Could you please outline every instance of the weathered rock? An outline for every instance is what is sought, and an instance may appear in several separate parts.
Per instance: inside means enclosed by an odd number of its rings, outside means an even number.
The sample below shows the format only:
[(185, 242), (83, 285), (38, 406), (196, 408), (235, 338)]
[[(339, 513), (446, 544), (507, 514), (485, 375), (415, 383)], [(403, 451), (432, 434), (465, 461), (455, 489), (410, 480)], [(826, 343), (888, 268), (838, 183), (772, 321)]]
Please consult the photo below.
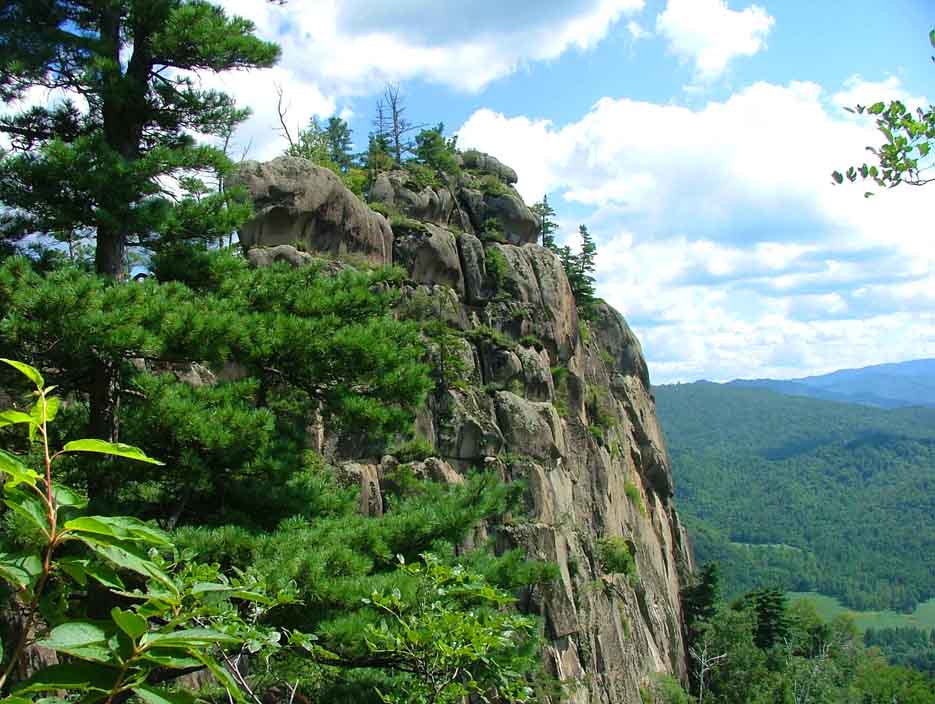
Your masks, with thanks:
[(495, 404), (498, 424), (502, 431), (507, 445), (515, 452), (539, 459), (555, 460), (565, 452), (565, 445), (561, 421), (555, 409), (551, 404), (528, 401), (508, 391), (502, 391), (496, 393)]
[(474, 305), (483, 304), (492, 298), (495, 292), (487, 273), (485, 250), (480, 240), (472, 234), (462, 233), (457, 239), (465, 287), (466, 301)]
[(515, 170), (504, 164), (494, 157), (488, 154), (474, 150), (468, 150), (462, 154), (462, 163), (465, 168), (474, 169), (495, 176), (508, 184), (513, 184), (517, 182), (518, 178)]
[(609, 305), (602, 301), (596, 304), (593, 309), (594, 322), (593, 327), (596, 338), (602, 349), (614, 359), (614, 370), (620, 374), (634, 376), (642, 382), (645, 389), (649, 389), (649, 374), (639, 341), (629, 327), (622, 315)]
[(246, 249), (256, 246), (271, 246), (301, 242), (307, 250), (334, 255), (357, 255), (378, 266), (392, 263), (392, 232), (385, 218), (372, 210), (354, 195), (333, 172), (303, 159), (292, 157), (280, 157), (268, 162), (245, 161), (230, 179), (229, 185), (243, 185), (254, 199), (256, 214), (240, 229), (240, 241)]
[(462, 460), (479, 460), (497, 454), (503, 446), (503, 437), (497, 424), (491, 399), (481, 391), (472, 389), (467, 392), (449, 388), (439, 401), (436, 422), (437, 448), (444, 457)]
[(522, 372), (525, 390), (524, 397), (538, 401), (550, 401), (554, 394), (554, 385), (551, 372), (548, 352), (544, 349), (538, 350), (520, 346), (515, 351), (522, 365)]
[(484, 313), (487, 324), (502, 330), (511, 330), (516, 337), (531, 335), (546, 345), (557, 360), (565, 361), (574, 353), (578, 334), (578, 319), (575, 301), (560, 261), (551, 251), (538, 246), (519, 247), (508, 245), (492, 244), (488, 246), (498, 249), (509, 265), (503, 284), (508, 300), (499, 305), (488, 305)]
[(410, 174), (404, 170), (395, 170), (378, 174), (368, 196), (374, 202), (383, 203), (411, 218), (425, 222), (430, 222), (444, 226), (450, 223), (457, 206), (450, 189), (446, 187), (435, 188), (427, 186), (420, 189), (412, 183)]
[(518, 245), (535, 243), (538, 237), (540, 223), (538, 217), (524, 204), (522, 199), (515, 189), (504, 188), (502, 193), (485, 194), (476, 188), (471, 180), (467, 180), (465, 184), (459, 191), (459, 200), (463, 205), (475, 231), (482, 232), (488, 219), (494, 220), (508, 243)]
[(380, 467), (372, 464), (344, 463), (338, 467), (337, 478), (339, 482), (346, 486), (350, 486), (356, 484), (360, 486), (359, 507), (360, 513), (367, 516), (378, 517), (383, 515), (384, 506), (380, 483)]
[(438, 284), (448, 286), (457, 292), (459, 296), (464, 296), (465, 288), (456, 240), (453, 233), (436, 225), (425, 223), (418, 228), (407, 229), (396, 232), (393, 247), (394, 261), (408, 271), (413, 281), (422, 284)]
[(290, 245), (285, 244), (269, 247), (255, 247), (247, 251), (247, 258), (251, 266), (255, 268), (269, 267), (275, 263), (284, 262), (295, 268), (309, 265), (314, 261), (314, 257), (306, 252), (301, 251)]

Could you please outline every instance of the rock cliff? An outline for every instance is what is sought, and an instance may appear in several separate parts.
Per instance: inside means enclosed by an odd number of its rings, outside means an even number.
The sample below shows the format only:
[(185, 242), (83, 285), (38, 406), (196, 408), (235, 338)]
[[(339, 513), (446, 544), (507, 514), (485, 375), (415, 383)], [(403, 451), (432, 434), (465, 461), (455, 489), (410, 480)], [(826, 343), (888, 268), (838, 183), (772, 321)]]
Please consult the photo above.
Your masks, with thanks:
[[(328, 254), (359, 253), (375, 264), (397, 263), (410, 275), (400, 310), (447, 321), (456, 334), (449, 349), (432, 351), (438, 363), (443, 354), (457, 360), (458, 382), (440, 387), (419, 412), (415, 429), (432, 447), (432, 457), (413, 464), (414, 471), (440, 481), (457, 482), (471, 467), (489, 467), (507, 480), (525, 482), (528, 516), (486, 529), (500, 547), (522, 546), (531, 557), (554, 561), (562, 577), (548, 588), (525, 596), (522, 608), (542, 614), (548, 641), (547, 668), (567, 682), (570, 702), (583, 703), (639, 702), (639, 688), (655, 671), (685, 676), (679, 595), (680, 580), (692, 564), (687, 540), (674, 506), (671, 467), (656, 417), (646, 364), (638, 341), (619, 312), (600, 302), (587, 322), (580, 318), (562, 264), (552, 252), (535, 244), (538, 221), (513, 187), (516, 172), (490, 156), (470, 151), (462, 156), (463, 176), (420, 187), (402, 170), (378, 175), (368, 195), (375, 208), (391, 215), (390, 222), (355, 197), (328, 171), (301, 160), (281, 158), (267, 164), (245, 163), (240, 178), (256, 199), (258, 213), (241, 234), (246, 247), (281, 245), (274, 249), (249, 251), (255, 265), (278, 260), (300, 265), (308, 256), (286, 245), (301, 243), (304, 250)], [(361, 483), (361, 511), (376, 515), (384, 511), (380, 481), (399, 461), (391, 456), (351, 457), (335, 438), (319, 435), (316, 442), (340, 464), (344, 479)], [(631, 567), (621, 567), (612, 551), (627, 551)]]

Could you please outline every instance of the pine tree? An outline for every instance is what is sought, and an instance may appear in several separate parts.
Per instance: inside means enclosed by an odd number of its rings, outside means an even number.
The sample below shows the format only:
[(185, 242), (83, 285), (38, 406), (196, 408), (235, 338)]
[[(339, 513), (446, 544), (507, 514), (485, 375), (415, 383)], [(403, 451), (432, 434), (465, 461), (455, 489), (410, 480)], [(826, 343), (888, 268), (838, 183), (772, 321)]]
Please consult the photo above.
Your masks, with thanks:
[[(15, 0), (4, 5), (0, 33), (3, 62), (0, 85), (7, 98), (18, 96), (33, 88), (55, 88), (86, 99), (87, 110), (82, 111), (71, 100), (51, 108), (34, 108), (0, 121), (0, 130), (11, 136), (13, 149), (0, 161), (0, 201), (34, 214), (42, 226), (68, 230), (88, 228), (95, 237), (95, 271), (116, 280), (124, 276), (128, 242), (153, 244), (173, 221), (173, 201), (165, 189), (165, 180), (184, 174), (222, 172), (228, 162), (221, 149), (197, 144), (191, 134), (222, 135), (248, 115), (225, 93), (197, 88), (187, 72), (271, 66), (280, 55), (277, 46), (255, 38), (250, 20), (228, 16), (222, 9), (203, 0)], [(95, 382), (91, 392), (91, 435), (111, 441), (117, 440), (118, 360), (102, 356), (95, 360)], [(201, 219), (224, 209), (201, 208)]]
[(351, 168), (353, 160), (351, 155), (352, 139), (352, 133), (346, 121), (337, 116), (331, 116), (328, 120), (324, 131), (330, 160), (337, 165), (342, 172), (346, 172)]
[(549, 203), (546, 195), (544, 195), (542, 200), (532, 205), (531, 209), (539, 218), (540, 222), (539, 235), (542, 246), (557, 253), (558, 251), (555, 241), (555, 233), (558, 229), (558, 225), (554, 219), (556, 213)]

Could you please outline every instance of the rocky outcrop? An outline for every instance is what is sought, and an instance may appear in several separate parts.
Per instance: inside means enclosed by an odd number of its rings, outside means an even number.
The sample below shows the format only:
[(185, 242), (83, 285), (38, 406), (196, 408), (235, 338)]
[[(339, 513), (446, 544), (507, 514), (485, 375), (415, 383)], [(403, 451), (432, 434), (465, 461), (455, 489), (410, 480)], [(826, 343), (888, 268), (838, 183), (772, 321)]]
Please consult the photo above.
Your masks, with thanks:
[(453, 226), (462, 230), (473, 231), (467, 214), (461, 209), (454, 196), (455, 192), (450, 184), (444, 183), (437, 186), (420, 186), (413, 181), (411, 176), (406, 170), (399, 169), (378, 174), (369, 192), (370, 202), (380, 203), (410, 218), (443, 226)]
[[(564, 269), (554, 253), (534, 244), (528, 225), (508, 231), (509, 217), (495, 202), (515, 179), (515, 173), (488, 155), (464, 155), (465, 171), (452, 212), (463, 207), (476, 226), (494, 216), (511, 243), (490, 240), (444, 226), (447, 207), (427, 194), (414, 201), (388, 176), (387, 201), (410, 216), (421, 212), (420, 224), (400, 219), (394, 232), (393, 259), (410, 273), (396, 309), (401, 317), (446, 321), (455, 341), (447, 341), (446, 359), (459, 361), (460, 379), (436, 389), (417, 412), (415, 431), (431, 445), (433, 457), (409, 465), (414, 474), (442, 482), (459, 482), (468, 471), (483, 467), (525, 487), (526, 514), (503, 525), (482, 526), (466, 547), (491, 538), (499, 550), (520, 547), (530, 556), (556, 563), (560, 577), (553, 583), (523, 595), (521, 607), (544, 617), (547, 670), (566, 681), (568, 701), (577, 704), (614, 704), (640, 701), (639, 689), (656, 671), (686, 676), (679, 587), (692, 562), (686, 538), (673, 503), (671, 467), (656, 416), (647, 367), (637, 339), (617, 310), (598, 303), (589, 322), (580, 320)], [(361, 486), (361, 512), (371, 516), (394, 510), (382, 502), (382, 492), (400, 463), (394, 457), (339, 456), (330, 457), (343, 481)], [(610, 574), (600, 559), (601, 540), (622, 537), (635, 559), (637, 575)], [(482, 192), (479, 187), (483, 177), (497, 178), (501, 186)], [(428, 344), (427, 360), (440, 360), (439, 342)], [(279, 255), (253, 253), (250, 258), (277, 260)], [(341, 447), (340, 442), (321, 442), (320, 447)], [(284, 251), (285, 262), (298, 257)]]
[(424, 284), (440, 284), (452, 288), (460, 296), (464, 295), (465, 287), (456, 239), (453, 233), (439, 226), (429, 223), (420, 223), (419, 228), (400, 228), (395, 236), (393, 250), (395, 262), (407, 270), (414, 282)]
[(352, 193), (333, 172), (301, 158), (280, 157), (264, 164), (246, 160), (228, 182), (230, 186), (244, 186), (254, 200), (256, 214), (240, 228), (240, 242), (246, 248), (302, 244), (307, 251), (337, 256), (348, 255), (359, 257), (375, 265), (392, 264), (392, 232), (385, 218), (372, 210)]
[(504, 164), (494, 157), (488, 154), (474, 150), (468, 150), (462, 154), (462, 165), (468, 169), (474, 169), (485, 174), (492, 175), (508, 184), (515, 184), (518, 180), (515, 170)]

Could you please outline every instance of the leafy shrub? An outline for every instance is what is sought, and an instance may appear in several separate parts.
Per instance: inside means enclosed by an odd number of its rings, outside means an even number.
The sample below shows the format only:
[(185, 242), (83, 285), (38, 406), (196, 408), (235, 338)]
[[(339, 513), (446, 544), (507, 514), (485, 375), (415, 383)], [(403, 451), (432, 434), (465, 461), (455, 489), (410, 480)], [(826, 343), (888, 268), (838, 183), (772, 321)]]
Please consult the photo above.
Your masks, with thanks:
[(391, 227), (394, 232), (408, 233), (427, 233), (427, 227), (421, 222), (401, 214), (393, 214), (390, 218), (390, 223)]
[(589, 433), (594, 437), (597, 442), (601, 445), (605, 444), (605, 439), (603, 430), (601, 427), (594, 425), (589, 425), (588, 428)]
[(505, 244), (506, 240), (504, 233), (503, 233), (498, 220), (494, 218), (487, 218), (484, 222), (478, 234), (479, 239), (483, 242), (495, 242)]
[(580, 318), (578, 327), (579, 337), (582, 344), (586, 347), (590, 344), (591, 338), (591, 333), (589, 325), (587, 321)]
[(541, 339), (533, 335), (526, 335), (519, 339), (519, 344), (524, 347), (533, 348), (537, 351), (542, 351), (545, 347), (545, 346)]
[(636, 505), (643, 516), (647, 515), (646, 509), (642, 497), (641, 493), (635, 483), (629, 480), (626, 480), (624, 486), (624, 490), (627, 497), (631, 501)]
[(390, 449), (389, 453), (402, 463), (408, 463), (422, 461), (434, 455), (435, 451), (431, 444), (424, 438), (420, 436), (416, 436), (411, 439), (403, 442)]
[(413, 161), (409, 161), (403, 164), (408, 176), (406, 186), (413, 190), (420, 191), (428, 187), (439, 187), (444, 186), (439, 180), (434, 169), (428, 166)]
[(485, 265), (487, 274), (493, 283), (495, 290), (500, 290), (504, 283), (507, 274), (509, 270), (509, 265), (505, 256), (497, 247), (485, 247)]
[(618, 536), (597, 539), (596, 545), (598, 558), (603, 571), (608, 574), (617, 574), (634, 578), (637, 574), (637, 569), (635, 557), (635, 548), (631, 542)]
[(400, 215), (397, 209), (385, 203), (377, 201), (378, 202), (369, 202), (368, 205), (370, 209), (380, 214), (389, 219), (395, 215)]
[(490, 174), (485, 174), (478, 179), (477, 184), (478, 189), (486, 196), (493, 197), (498, 197), (510, 195), (510, 191), (506, 184), (494, 175)]

